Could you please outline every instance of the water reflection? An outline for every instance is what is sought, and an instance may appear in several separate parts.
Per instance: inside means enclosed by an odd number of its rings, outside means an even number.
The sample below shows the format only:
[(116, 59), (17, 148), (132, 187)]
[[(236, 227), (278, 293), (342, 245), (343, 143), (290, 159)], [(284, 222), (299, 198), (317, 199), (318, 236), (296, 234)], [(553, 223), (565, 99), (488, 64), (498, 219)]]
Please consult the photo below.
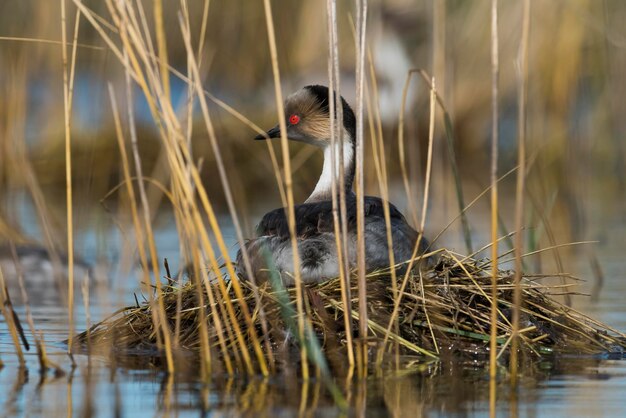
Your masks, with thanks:
[[(350, 405), (348, 411), (337, 408), (321, 380), (303, 382), (287, 375), (270, 378), (223, 377), (217, 376), (209, 381), (200, 381), (189, 375), (169, 375), (158, 371), (111, 368), (104, 362), (81, 358), (76, 368), (70, 369), (66, 375), (40, 375), (31, 360), (24, 369), (9, 361), (0, 375), (0, 384), (7, 389), (0, 394), (0, 407), (5, 416), (194, 416), (398, 416), (462, 416), (488, 414), (488, 379), (483, 366), (458, 363), (435, 363), (364, 380), (337, 381)], [(517, 391), (512, 391), (505, 379), (497, 384), (497, 413), (514, 416), (595, 416), (619, 416), (626, 406), (626, 402), (621, 395), (626, 389), (626, 367), (625, 363), (591, 359), (567, 359), (549, 364), (542, 364), (533, 372), (527, 373)], [(596, 411), (597, 405), (603, 405), (603, 411)]]

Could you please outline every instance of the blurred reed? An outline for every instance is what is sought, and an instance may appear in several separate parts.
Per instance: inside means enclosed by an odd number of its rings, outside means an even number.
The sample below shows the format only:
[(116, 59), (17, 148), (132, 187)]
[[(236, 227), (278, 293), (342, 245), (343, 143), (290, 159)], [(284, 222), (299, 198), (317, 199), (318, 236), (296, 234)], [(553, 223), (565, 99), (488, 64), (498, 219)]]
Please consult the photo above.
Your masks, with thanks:
[(522, 302), (521, 279), (522, 275), (523, 233), (525, 209), (526, 159), (527, 90), (528, 70), (528, 50), (530, 19), (530, 0), (525, 0), (523, 5), (522, 28), (517, 67), (519, 96), (518, 107), (518, 166), (516, 187), (515, 210), (515, 284), (512, 317), (511, 349), (510, 370), (512, 385), (517, 383), (520, 316)]

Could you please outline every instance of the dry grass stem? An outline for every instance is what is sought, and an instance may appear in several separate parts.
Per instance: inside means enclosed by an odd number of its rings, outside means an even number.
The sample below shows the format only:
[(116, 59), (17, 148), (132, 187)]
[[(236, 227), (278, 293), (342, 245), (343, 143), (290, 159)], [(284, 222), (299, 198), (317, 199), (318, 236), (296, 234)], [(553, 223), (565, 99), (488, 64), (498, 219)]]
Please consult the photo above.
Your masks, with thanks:
[[(336, 144), (343, 141), (342, 133), (343, 108), (340, 98), (340, 80), (337, 18), (336, 14), (337, 10), (336, 0), (327, 0), (327, 20), (329, 36), (329, 56), (328, 60), (329, 90), (335, 93), (334, 100), (329, 100), (329, 115), (337, 115), (337, 119), (330, 117), (331, 145), (331, 160), (335, 162), (338, 157), (340, 164), (339, 171), (343, 171), (343, 156), (336, 156), (337, 148)], [(349, 282), (350, 272), (348, 264), (346, 242), (347, 244), (345, 194), (337, 193), (337, 187), (344, 188), (343, 180), (337, 185), (337, 164), (331, 164), (331, 182), (333, 225), (339, 270), (339, 276), (342, 292), (342, 302), (347, 309), (351, 310), (351, 298)], [(347, 339), (347, 355), (350, 368), (355, 367), (355, 359), (350, 317), (344, 316), (344, 323)], [(340, 196), (344, 196), (343, 201)]]
[(356, 0), (357, 15), (356, 24), (357, 41), (356, 46), (356, 139), (356, 167), (355, 171), (356, 179), (356, 217), (357, 223), (356, 227), (357, 239), (357, 260), (359, 315), (359, 333), (362, 356), (362, 362), (357, 364), (361, 376), (365, 376), (367, 372), (367, 341), (368, 335), (367, 288), (365, 264), (364, 195), (364, 131), (363, 131), (365, 76), (367, 6), (367, 0)]
[[(71, 122), (73, 87), (74, 74), (76, 58), (76, 50), (80, 13), (78, 9), (75, 21), (75, 32), (73, 42), (71, 66), (68, 70), (67, 41), (66, 16), (66, 0), (61, 0), (61, 6), (62, 57), (63, 69), (64, 124), (65, 132), (65, 161), (66, 193), (67, 240), (68, 268), (68, 323), (69, 327), (68, 334), (68, 350), (71, 350), (71, 344), (74, 333), (74, 248), (73, 215), (72, 182), (71, 139)], [(71, 351), (68, 352), (71, 358)]]
[[(499, 68), (498, 17), (498, 5), (497, 0), (492, 0), (491, 17), (491, 44), (492, 98), (492, 116), (491, 173), (491, 232), (492, 286), (490, 348), (490, 377), (493, 381), (496, 376), (496, 357), (497, 345), (496, 341), (497, 331), (497, 290), (498, 254), (498, 183), (497, 179), (498, 173), (498, 131), (499, 127), (498, 94)], [(490, 412), (493, 417), (495, 414), (495, 393), (494, 396), (490, 396)]]
[(15, 349), (15, 353), (21, 366), (25, 365), (24, 355), (20, 340), (21, 339), (24, 344), (26, 349), (28, 349), (28, 344), (26, 340), (19, 320), (13, 308), (1, 267), (0, 268), (0, 311), (4, 317), (10, 335)]
[(530, 0), (525, 0), (523, 4), (522, 30), (518, 61), (518, 136), (518, 163), (519, 169), (517, 173), (515, 215), (515, 228), (517, 232), (515, 238), (515, 285), (513, 311), (513, 329), (511, 345), (511, 356), (510, 369), (512, 386), (517, 383), (518, 359), (518, 334), (522, 301), (522, 293), (520, 285), (522, 272), (523, 236), (522, 232), (524, 217), (524, 206), (526, 166), (526, 116), (527, 94), (528, 62), (528, 45), (530, 18)]
[[(209, 136), (220, 178), (226, 198), (228, 207), (237, 237), (239, 246), (243, 249), (242, 254), (247, 276), (251, 282), (255, 297), (259, 298), (254, 277), (253, 272), (247, 252), (245, 250), (245, 242), (228, 181), (228, 177), (221, 156), (215, 133), (208, 110), (208, 106), (203, 91), (198, 66), (195, 60), (191, 49), (189, 28), (184, 26), (181, 21), (181, 26), (192, 72), (192, 77), (201, 108), (204, 120)], [(221, 250), (234, 287), (237, 290), (239, 286), (238, 280), (234, 274), (234, 270), (227, 250), (225, 246), (221, 246)], [(261, 367), (261, 371), (264, 375), (268, 375), (268, 369), (256, 334), (253, 334), (252, 339), (257, 341), (254, 345), (255, 351)], [(269, 336), (269, 331), (262, 306), (260, 312), (263, 334), (267, 344)], [(201, 184), (200, 179), (195, 177), (196, 184)], [(195, 176), (196, 170), (192, 168), (192, 176)], [(218, 237), (221, 235), (219, 231), (214, 231)], [(271, 351), (266, 350), (269, 354), (271, 357)], [(269, 359), (273, 364), (273, 359)]]
[[(295, 274), (295, 283), (297, 295), (297, 308), (298, 316), (297, 321), (299, 337), (301, 341), (305, 341), (305, 318), (304, 313), (302, 284), (301, 279), (300, 262), (296, 237), (294, 204), (292, 178), (290, 158), (286, 133), (286, 123), (283, 105), (283, 96), (280, 84), (280, 74), (278, 66), (278, 61), (273, 19), (270, 0), (264, 0), (264, 6), (267, 29), (274, 82), (277, 113), (281, 135), (280, 137), (283, 160), (287, 201), (288, 225), (291, 238), (291, 248), (293, 256), (293, 267)], [(303, 344), (300, 349), (300, 355), (302, 366), (302, 373), (305, 380), (309, 378), (309, 372), (307, 358), (307, 348)]]
[[(429, 136), (427, 160), (421, 219), (418, 231), (419, 233), (418, 238), (415, 244), (411, 258), (408, 263), (407, 269), (399, 289), (399, 294), (394, 303), (394, 307), (387, 329), (389, 333), (398, 312), (402, 299), (402, 295), (405, 291), (407, 285), (409, 281), (410, 274), (414, 266), (415, 261), (418, 260), (417, 268), (419, 268), (423, 257), (417, 257), (417, 253), (423, 238), (423, 233), (428, 205), (428, 200), (432, 167), (432, 154), (434, 138), (436, 102), (436, 93), (434, 79), (431, 82), (429, 132)], [(380, 365), (383, 356), (380, 351), (377, 360), (377, 365)], [(383, 349), (387, 342), (388, 337), (386, 334), (383, 344)]]
[[(127, 155), (118, 110), (112, 85), (109, 85), (109, 92), (114, 118), (119, 150), (122, 160), (122, 166), (128, 193), (132, 216), (138, 243), (138, 248), (143, 269), (144, 283), (144, 290), (148, 292), (153, 301), (152, 294), (150, 288), (151, 282), (148, 273), (149, 270), (147, 256), (145, 253), (144, 240), (144, 231), (139, 218), (134, 189), (132, 181), (130, 179), (130, 166)], [(155, 327), (160, 328), (160, 334), (164, 341), (168, 373), (174, 371), (174, 365), (170, 333), (164, 313), (164, 308), (160, 303), (155, 311), (159, 314), (154, 316), (155, 323)], [(160, 281), (159, 269), (155, 264), (158, 260), (154, 243), (154, 238), (151, 231), (149, 216), (149, 210), (145, 205), (144, 200), (144, 217), (149, 217), (143, 221), (146, 228), (145, 237), (149, 244), (153, 271), (157, 285), (157, 295), (161, 291), (159, 288)], [(159, 299), (157, 296), (157, 303)]]

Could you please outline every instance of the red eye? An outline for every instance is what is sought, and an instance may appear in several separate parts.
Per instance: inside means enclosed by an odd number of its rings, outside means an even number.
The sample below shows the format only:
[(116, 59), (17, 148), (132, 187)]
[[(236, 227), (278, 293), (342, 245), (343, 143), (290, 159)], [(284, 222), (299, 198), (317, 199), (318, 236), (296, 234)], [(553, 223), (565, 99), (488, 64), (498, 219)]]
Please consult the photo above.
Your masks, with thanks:
[(289, 119), (290, 124), (295, 125), (299, 123), (300, 119), (300, 117), (299, 116), (294, 114), (295, 115), (291, 115)]

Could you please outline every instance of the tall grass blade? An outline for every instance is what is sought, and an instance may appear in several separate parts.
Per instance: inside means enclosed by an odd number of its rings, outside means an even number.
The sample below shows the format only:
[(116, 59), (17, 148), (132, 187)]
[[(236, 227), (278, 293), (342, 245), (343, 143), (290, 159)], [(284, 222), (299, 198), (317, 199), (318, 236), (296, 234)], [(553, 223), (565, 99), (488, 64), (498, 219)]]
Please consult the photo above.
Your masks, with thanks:
[(496, 414), (496, 385), (497, 363), (497, 329), (498, 267), (498, 222), (499, 218), (498, 203), (498, 155), (499, 121), (498, 93), (499, 71), (499, 49), (498, 26), (498, 0), (492, 0), (491, 9), (491, 63), (492, 85), (492, 100), (491, 169), (490, 173), (491, 181), (491, 259), (491, 299), (490, 322), (490, 350), (489, 365), (490, 387), (490, 417), (495, 418)]
[[(453, 173), (455, 184), (455, 190), (458, 204), (465, 242), (468, 253), (472, 253), (472, 245), (471, 232), (465, 209), (464, 196), (458, 166), (454, 144), (456, 143), (453, 124), (442, 97), (436, 91), (436, 100), (440, 107), (443, 113), (444, 128), (446, 135), (446, 142), (448, 151), (448, 155)], [(430, 77), (423, 69), (417, 70), (431, 90), (434, 90)]]
[[(343, 107), (341, 102), (340, 85), (338, 33), (336, 11), (337, 7), (336, 0), (327, 0), (327, 17), (329, 37), (329, 60), (328, 64), (329, 80), (329, 90), (335, 94), (334, 100), (329, 100), (329, 116), (331, 132), (331, 160), (335, 161), (339, 157), (341, 172), (343, 164), (343, 156), (336, 156), (337, 148), (337, 143), (342, 144), (339, 148), (343, 149), (342, 134)], [(333, 223), (339, 270), (339, 277), (341, 281), (342, 301), (346, 310), (351, 311), (351, 305), (350, 272), (348, 264), (346, 242), (346, 215), (345, 198), (341, 203), (341, 194), (337, 194), (337, 187), (344, 188), (343, 180), (337, 185), (337, 164), (333, 163), (331, 167), (331, 183)], [(351, 370), (355, 364), (352, 329), (352, 319), (348, 316), (344, 316), (344, 325), (346, 330), (348, 362)], [(337, 115), (336, 119), (333, 115)]]
[[(223, 189), (239, 245), (242, 251), (245, 268), (252, 286), (255, 297), (260, 306), (261, 326), (265, 337), (266, 347), (269, 347), (269, 332), (264, 310), (261, 304), (249, 257), (248, 256), (242, 231), (239, 221), (231, 191), (228, 182), (228, 178), (209, 113), (207, 104), (200, 81), (199, 69), (197, 63), (193, 57), (189, 29), (181, 21), (180, 25), (182, 30), (192, 73), (192, 80), (198, 96), (206, 128), (214, 155)], [(252, 331), (251, 336), (254, 342), (254, 347), (261, 370), (264, 375), (268, 374), (267, 364), (262, 351), (256, 332)], [(222, 254), (236, 291), (239, 286), (238, 279), (236, 276), (227, 250), (223, 247)], [(272, 358), (271, 350), (266, 350), (268, 355)], [(242, 306), (242, 309), (247, 309)]]
[(365, 265), (364, 199), (364, 181), (363, 177), (364, 151), (364, 134), (363, 130), (365, 77), (364, 76), (365, 66), (367, 10), (368, 0), (356, 0), (357, 15), (356, 24), (357, 31), (356, 56), (356, 118), (357, 122), (356, 131), (356, 195), (357, 203), (356, 207), (357, 231), (357, 262), (358, 284), (359, 316), (359, 330), (361, 355), (362, 362), (359, 366), (360, 375), (364, 377), (367, 373), (367, 339), (368, 333), (367, 320), (368, 316), (367, 309), (367, 287)]
[[(278, 64), (277, 51), (273, 19), (270, 0), (264, 0), (264, 7), (267, 29), (274, 82), (276, 105), (281, 135), (280, 139), (283, 158), (287, 203), (288, 223), (291, 240), (291, 247), (293, 255), (293, 262), (297, 300), (298, 322), (298, 334), (301, 339), (305, 339), (305, 325), (304, 308), (302, 304), (303, 295), (298, 247), (296, 239), (295, 217), (291, 166), (286, 133), (286, 124), (285, 115), (283, 107), (283, 97), (280, 82), (280, 74)], [(305, 345), (301, 345), (301, 350), (300, 354), (302, 363), (302, 373), (305, 380), (309, 378), (309, 372), (307, 360), (307, 350)]]
[[(160, 329), (164, 344), (167, 366), (169, 372), (174, 372), (174, 363), (173, 358), (170, 332), (161, 295), (159, 268), (155, 265), (158, 261), (150, 220), (149, 211), (146, 201), (143, 206), (145, 219), (144, 225), (146, 229), (146, 239), (149, 245), (153, 271), (155, 275), (155, 280), (157, 292), (155, 304), (157, 314), (155, 317), (155, 328)], [(135, 230), (138, 237), (138, 248), (140, 248), (140, 254), (144, 251), (143, 230), (139, 221), (138, 211), (136, 205), (135, 195), (130, 176), (130, 166), (125, 147), (125, 143), (123, 135), (113, 87), (109, 83), (109, 92), (114, 118), (119, 148), (122, 159), (122, 165), (131, 207), (132, 216), (135, 223)], [(149, 278), (147, 275), (147, 262), (145, 252), (141, 256), (146, 268), (144, 272), (144, 280), (147, 278), (149, 284)], [(147, 292), (151, 293), (149, 287)]]
[(517, 174), (515, 216), (515, 284), (513, 304), (512, 334), (510, 364), (511, 384), (516, 386), (518, 369), (519, 328), (522, 299), (521, 281), (522, 269), (523, 239), (522, 231), (524, 216), (524, 197), (526, 169), (526, 115), (527, 93), (528, 63), (528, 45), (530, 18), (530, 0), (524, 0), (523, 5), (522, 30), (518, 61), (517, 75), (518, 85), (518, 162), (519, 170)]
[(66, 201), (67, 235), (68, 273), (68, 353), (71, 358), (72, 350), (72, 340), (74, 332), (74, 240), (73, 225), (72, 172), (71, 145), (71, 123), (73, 79), (75, 63), (78, 28), (80, 14), (77, 9), (75, 33), (72, 52), (71, 69), (68, 69), (67, 40), (66, 15), (66, 0), (61, 0), (61, 6), (62, 57), (63, 72), (64, 121), (65, 135), (65, 151)]

